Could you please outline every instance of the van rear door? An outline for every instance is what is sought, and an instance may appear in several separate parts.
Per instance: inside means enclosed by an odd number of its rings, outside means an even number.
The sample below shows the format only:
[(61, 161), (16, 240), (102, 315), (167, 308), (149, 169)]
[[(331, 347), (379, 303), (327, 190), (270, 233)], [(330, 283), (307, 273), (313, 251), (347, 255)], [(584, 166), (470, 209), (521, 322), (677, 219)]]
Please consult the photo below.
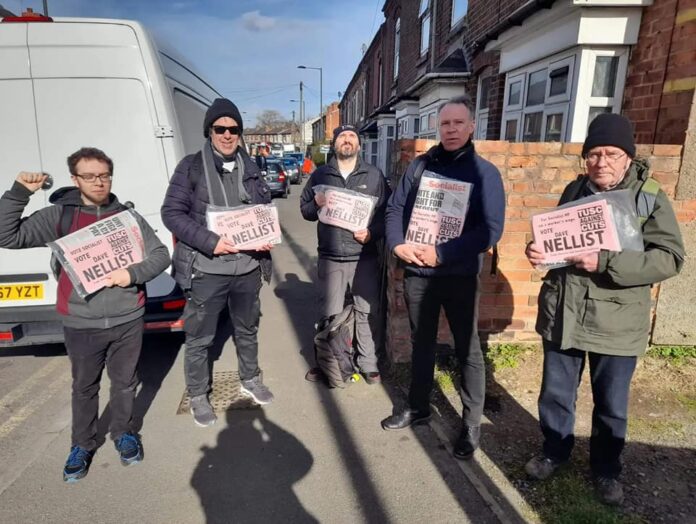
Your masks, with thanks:
[[(0, 116), (0, 192), (10, 189), (19, 171), (43, 171), (37, 127), (27, 39), (27, 24), (4, 24), (0, 33)], [(49, 265), (50, 255), (47, 248), (35, 248), (27, 250), (12, 250), (0, 249), (0, 308), (55, 304), (56, 281), (50, 275)], [(28, 215), (46, 206), (48, 193), (39, 190), (30, 200), (24, 215)], [(29, 284), (39, 285), (29, 297), (21, 286)]]

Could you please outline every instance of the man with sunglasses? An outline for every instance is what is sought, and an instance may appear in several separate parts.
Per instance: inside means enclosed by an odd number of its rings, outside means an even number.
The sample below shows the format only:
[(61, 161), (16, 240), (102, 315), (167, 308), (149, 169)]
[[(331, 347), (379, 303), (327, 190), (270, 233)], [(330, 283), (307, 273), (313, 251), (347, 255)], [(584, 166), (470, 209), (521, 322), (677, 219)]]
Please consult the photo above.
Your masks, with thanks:
[[(75, 482), (87, 474), (97, 446), (97, 428), (100, 380), (105, 365), (111, 382), (109, 406), (111, 412), (110, 431), (123, 466), (141, 462), (143, 455), (142, 444), (132, 425), (133, 406), (137, 384), (136, 369), (141, 349), (144, 323), (144, 285), (165, 270), (170, 262), (168, 250), (143, 218), (135, 213), (144, 241), (145, 252), (143, 261), (110, 273), (108, 286), (83, 299), (76, 293), (66, 271), (58, 271), (57, 311), (62, 316), (66, 349), (72, 366), (72, 447), (63, 471), (64, 481)], [(68, 165), (74, 187), (59, 188), (50, 197), (51, 206), (46, 207), (25, 218), (22, 214), (32, 194), (41, 189), (49, 176), (41, 173), (20, 173), (11, 189), (0, 198), (0, 247), (14, 249), (38, 247), (127, 209), (111, 191), (113, 162), (104, 152), (95, 148), (82, 148), (68, 157)]]
[[(645, 353), (650, 330), (651, 286), (677, 274), (683, 265), (685, 254), (679, 227), (670, 202), (658, 185), (652, 195), (644, 187), (651, 181), (647, 161), (637, 159), (631, 123), (625, 117), (615, 114), (600, 114), (591, 122), (582, 151), (587, 173), (565, 187), (559, 205), (595, 194), (617, 190), (628, 189), (638, 203), (641, 198), (652, 199), (653, 205), (645, 211), (638, 205), (639, 218), (642, 222), (643, 251), (600, 251), (572, 257), (570, 266), (549, 270), (539, 293), (536, 330), (542, 337), (544, 353), (543, 377), (538, 404), (541, 429), (544, 437), (543, 452), (529, 461), (524, 469), (531, 478), (541, 480), (548, 478), (564, 463), (568, 461), (573, 447), (576, 394), (586, 360), (589, 364), (594, 405), (590, 443), (590, 466), (599, 498), (606, 504), (621, 504), (624, 490), (618, 480), (622, 468), (620, 458), (625, 442), (630, 381), (636, 366), (637, 357)], [(526, 248), (526, 255), (533, 266), (541, 264), (545, 258), (541, 247), (532, 241)]]
[(230, 207), (252, 204), (266, 204), (271, 202), (270, 191), (256, 164), (240, 144), (244, 124), (238, 108), (229, 100), (220, 98), (215, 100), (206, 113), (203, 128), (204, 141), (200, 151), (186, 157), (179, 163), (171, 180), (161, 211), (163, 222), (177, 239), (173, 257), (173, 277), (186, 293), (187, 301), (183, 317), (186, 336), (185, 375), (194, 423), (203, 427), (213, 425), (217, 419), (209, 400), (212, 366), (209, 362), (209, 350), (215, 338), (220, 313), (227, 308), (233, 331), (232, 335), (236, 347), (242, 394), (251, 397), (258, 405), (273, 402), (273, 395), (263, 383), (258, 362), (258, 330), (261, 310), (259, 296), (263, 279), (270, 283), (271, 273), (270, 244), (254, 251), (240, 251), (228, 240), (206, 228), (206, 212), (208, 204)]

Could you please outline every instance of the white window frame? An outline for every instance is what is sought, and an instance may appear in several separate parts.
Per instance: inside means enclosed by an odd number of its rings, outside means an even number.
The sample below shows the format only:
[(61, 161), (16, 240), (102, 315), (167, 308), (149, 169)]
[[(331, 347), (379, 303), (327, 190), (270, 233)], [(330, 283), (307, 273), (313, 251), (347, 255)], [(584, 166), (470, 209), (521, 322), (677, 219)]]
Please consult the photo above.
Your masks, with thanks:
[[(547, 82), (545, 100), (545, 105), (569, 101), (571, 97), (574, 75), (575, 54), (563, 59), (550, 63), (547, 72)], [(565, 92), (558, 95), (551, 96), (551, 73), (556, 70), (566, 67), (568, 67), (568, 79)]]
[[(487, 140), (487, 132), (490, 102), (490, 90), (493, 80), (493, 76), (488, 72), (487, 74), (479, 76), (477, 88), (477, 95), (475, 119), (476, 123), (475, 133), (474, 135), (477, 140)], [(489, 104), (482, 108), (480, 106), (483, 84), (486, 79), (490, 79), (489, 90)]]
[[(504, 98), (504, 107), (509, 111), (521, 110), (525, 99), (526, 91), (526, 74), (518, 74), (507, 78), (506, 82)], [(517, 82), (521, 83), (520, 95), (520, 99), (518, 104), (508, 104), (512, 84)]]
[[(588, 112), (590, 107), (611, 107), (613, 112), (618, 113), (620, 112), (624, 89), (628, 63), (628, 48), (621, 49), (596, 49), (588, 50), (588, 69), (590, 73), (587, 78), (587, 86), (581, 86), (587, 89), (587, 106)], [(592, 85), (597, 57), (618, 57), (618, 60), (614, 90), (614, 96), (610, 97), (592, 97)]]
[[(452, 0), (452, 11), (451, 28), (453, 28), (457, 25), (463, 20), (467, 13), (468, 7), (468, 0)], [(463, 11), (459, 17), (455, 18), (456, 7), (454, 6), (460, 5), (464, 5)]]
[(394, 52), (394, 60), (393, 71), (394, 69), (393, 79), (396, 80), (398, 76), (399, 70), (400, 41), (400, 17), (396, 19), (395, 29)]
[[(420, 0), (419, 12), (418, 19), (419, 19), (420, 33), (419, 56), (423, 56), (427, 54), (430, 48), (430, 42), (432, 34), (432, 18), (431, 13), (430, 0)], [(427, 35), (427, 39), (424, 43), (424, 28), (426, 19), (428, 28)]]
[[(517, 123), (515, 141), (523, 141), (524, 122), (527, 114), (542, 113), (540, 136), (539, 141), (546, 141), (546, 127), (548, 116), (552, 114), (563, 113), (560, 142), (567, 141), (569, 132), (569, 118), (572, 114), (574, 88), (577, 81), (575, 68), (577, 49), (572, 54), (564, 56), (553, 56), (527, 65), (523, 68), (508, 73), (505, 85), (503, 113), (501, 121), (500, 139), (505, 140), (507, 122), (516, 119)], [(528, 95), (530, 75), (540, 71), (545, 71), (546, 79), (543, 102), (532, 106), (526, 105)], [(553, 70), (568, 66), (568, 80), (565, 92), (551, 97), (551, 79), (550, 74)], [(512, 83), (521, 82), (520, 104), (508, 104)]]

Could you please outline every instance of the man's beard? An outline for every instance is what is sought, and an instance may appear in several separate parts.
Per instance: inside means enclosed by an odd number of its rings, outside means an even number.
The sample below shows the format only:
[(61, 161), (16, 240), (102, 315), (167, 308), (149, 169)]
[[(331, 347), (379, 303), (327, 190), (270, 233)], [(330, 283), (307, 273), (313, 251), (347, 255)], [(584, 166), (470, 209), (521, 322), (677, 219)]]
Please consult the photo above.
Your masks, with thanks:
[[(348, 160), (354, 158), (358, 155), (358, 148), (348, 147), (343, 146), (336, 151), (336, 155), (339, 160)], [(348, 149), (349, 153), (345, 153), (341, 151), (346, 149)]]

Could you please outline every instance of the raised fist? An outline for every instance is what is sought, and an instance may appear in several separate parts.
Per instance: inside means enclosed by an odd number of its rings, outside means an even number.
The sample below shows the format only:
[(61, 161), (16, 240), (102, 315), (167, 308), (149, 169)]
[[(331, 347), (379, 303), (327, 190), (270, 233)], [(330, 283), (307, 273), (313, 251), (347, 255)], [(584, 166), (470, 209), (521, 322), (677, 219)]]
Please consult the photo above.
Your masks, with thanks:
[(20, 172), (16, 179), (20, 183), (33, 193), (42, 187), (44, 183), (47, 179), (48, 175), (42, 173), (28, 172)]

